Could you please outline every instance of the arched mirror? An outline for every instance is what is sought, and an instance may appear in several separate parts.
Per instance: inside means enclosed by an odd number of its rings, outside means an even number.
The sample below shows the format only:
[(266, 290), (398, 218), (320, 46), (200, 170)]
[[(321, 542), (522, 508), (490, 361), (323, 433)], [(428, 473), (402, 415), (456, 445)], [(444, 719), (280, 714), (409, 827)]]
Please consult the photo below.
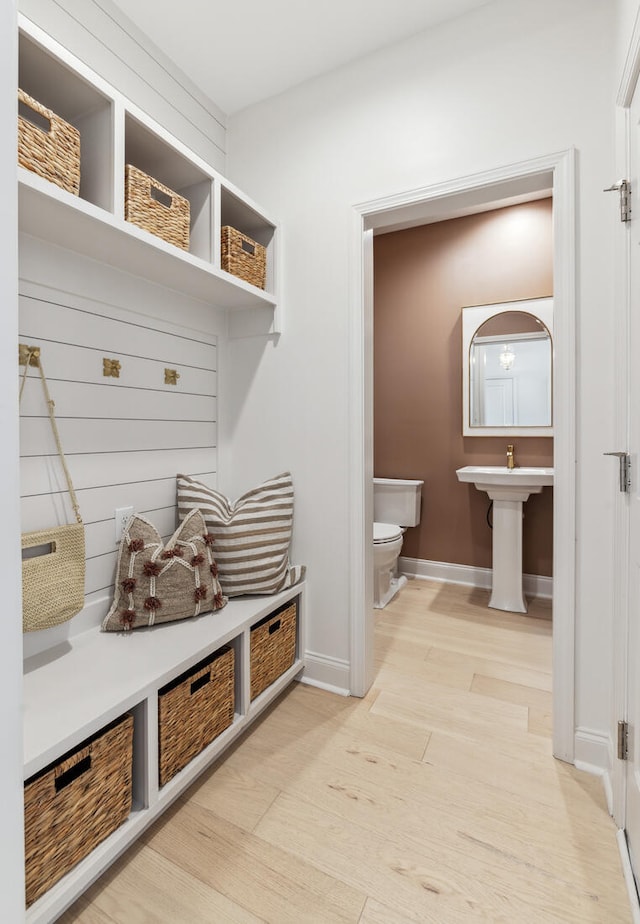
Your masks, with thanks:
[(463, 334), (463, 435), (491, 436), (496, 435), (531, 436), (551, 436), (553, 431), (552, 392), (553, 362), (553, 298), (542, 298), (490, 305), (462, 308)]

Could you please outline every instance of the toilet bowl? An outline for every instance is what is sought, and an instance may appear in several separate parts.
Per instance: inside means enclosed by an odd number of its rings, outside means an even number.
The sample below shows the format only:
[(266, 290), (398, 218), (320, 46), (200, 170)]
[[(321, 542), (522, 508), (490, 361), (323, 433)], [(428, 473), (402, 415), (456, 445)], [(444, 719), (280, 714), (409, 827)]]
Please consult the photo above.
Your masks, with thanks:
[(420, 504), (423, 481), (398, 479), (374, 478), (373, 568), (374, 572), (374, 608), (384, 608), (407, 581), (406, 576), (398, 574), (397, 564), (402, 546), (405, 529), (420, 523)]
[(392, 598), (406, 581), (406, 577), (396, 575), (398, 557), (402, 547), (404, 530), (393, 524), (380, 523), (374, 522), (374, 607), (383, 608)]

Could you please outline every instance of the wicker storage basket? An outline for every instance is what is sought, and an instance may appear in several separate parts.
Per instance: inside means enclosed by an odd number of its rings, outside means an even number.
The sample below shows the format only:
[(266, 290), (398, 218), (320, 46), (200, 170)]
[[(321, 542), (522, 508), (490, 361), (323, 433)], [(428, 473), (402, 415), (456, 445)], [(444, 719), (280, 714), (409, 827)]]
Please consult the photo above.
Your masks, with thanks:
[(224, 226), (221, 230), (221, 261), (222, 269), (264, 290), (266, 281), (266, 248), (230, 226)]
[(251, 628), (250, 655), (251, 701), (261, 693), (294, 663), (296, 643), (297, 600), (293, 600), (266, 617)]
[(38, 102), (22, 90), (18, 89), (19, 114), (18, 119), (18, 160), (19, 164), (73, 194), (78, 195), (80, 186), (80, 135), (77, 129)]
[(26, 889), (27, 908), (126, 820), (130, 813), (132, 800), (132, 760), (133, 716), (127, 715), (119, 719), (25, 783), (24, 789)]
[(190, 232), (190, 202), (132, 165), (125, 165), (125, 219), (172, 244), (185, 250), (189, 250)]
[(225, 646), (160, 690), (158, 696), (159, 720), (159, 782), (162, 787), (223, 731), (232, 724), (234, 713), (234, 650)]

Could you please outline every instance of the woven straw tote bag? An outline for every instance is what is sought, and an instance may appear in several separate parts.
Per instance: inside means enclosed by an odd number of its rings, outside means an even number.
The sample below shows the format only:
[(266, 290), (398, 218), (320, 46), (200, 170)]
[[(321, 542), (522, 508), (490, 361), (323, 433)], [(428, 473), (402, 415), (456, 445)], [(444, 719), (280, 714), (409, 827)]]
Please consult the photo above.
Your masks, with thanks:
[(44, 529), (22, 534), (22, 603), (24, 632), (45, 629), (69, 620), (84, 607), (85, 559), (85, 543), (84, 528), (76, 496), (62, 449), (54, 413), (54, 403), (50, 396), (38, 349), (30, 349), (19, 393), (21, 399), (31, 358), (35, 357), (48, 407), (49, 417), (66, 480), (76, 519), (75, 523)]

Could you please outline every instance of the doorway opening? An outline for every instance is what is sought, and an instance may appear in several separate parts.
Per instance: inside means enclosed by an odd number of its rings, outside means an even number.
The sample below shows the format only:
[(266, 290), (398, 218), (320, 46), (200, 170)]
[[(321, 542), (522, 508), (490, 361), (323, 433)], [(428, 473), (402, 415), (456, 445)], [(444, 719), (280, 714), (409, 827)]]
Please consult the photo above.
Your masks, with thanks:
[(486, 211), (547, 196), (553, 197), (554, 333), (554, 380), (553, 384), (555, 473), (553, 497), (553, 750), (556, 757), (573, 762), (574, 752), (574, 688), (575, 562), (574, 558), (575, 492), (572, 463), (575, 458), (575, 252), (574, 151), (568, 151), (434, 186), (360, 204), (354, 210), (353, 242), (354, 271), (352, 275), (353, 286), (351, 412), (352, 428), (351, 505), (352, 523), (351, 692), (363, 696), (373, 680), (372, 536), (373, 454), (373, 231), (399, 230)]

